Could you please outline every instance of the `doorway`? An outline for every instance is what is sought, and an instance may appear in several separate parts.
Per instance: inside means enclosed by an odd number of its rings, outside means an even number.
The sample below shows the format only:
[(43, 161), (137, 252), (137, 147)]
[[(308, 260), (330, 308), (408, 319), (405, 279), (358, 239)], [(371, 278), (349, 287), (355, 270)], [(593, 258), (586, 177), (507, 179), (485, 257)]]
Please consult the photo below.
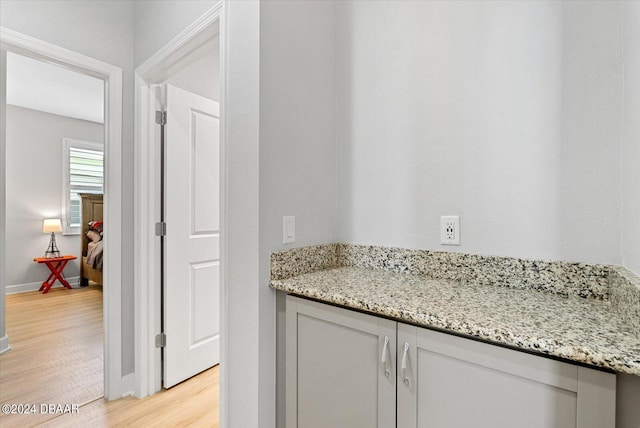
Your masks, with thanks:
[[(136, 396), (143, 397), (179, 382), (218, 362), (220, 313), (211, 313), (212, 307), (219, 306), (220, 282), (219, 240), (220, 236), (219, 215), (221, 209), (219, 196), (220, 160), (218, 146), (202, 145), (205, 150), (197, 154), (197, 137), (186, 136), (185, 144), (195, 150), (185, 158), (185, 164), (194, 168), (183, 176), (195, 181), (199, 175), (198, 170), (207, 172), (204, 181), (216, 178), (215, 190), (205, 190), (199, 203), (193, 199), (177, 204), (190, 206), (190, 212), (177, 210), (188, 216), (181, 220), (166, 223), (166, 237), (163, 230), (163, 207), (174, 208), (176, 204), (164, 200), (162, 194), (171, 197), (171, 188), (176, 182), (161, 167), (164, 156), (161, 148), (163, 144), (169, 152), (171, 142), (162, 141), (162, 134), (172, 138), (171, 105), (179, 99), (188, 99), (193, 105), (185, 108), (184, 122), (180, 127), (173, 121), (173, 126), (187, 132), (214, 134), (219, 139), (217, 104), (220, 97), (220, 66), (219, 9), (214, 8), (199, 20), (197, 27), (187, 30), (136, 70), (136, 119), (139, 143), (135, 145), (138, 173), (136, 224), (156, 225), (156, 230), (148, 227), (137, 227), (136, 251), (140, 261), (137, 265), (136, 280), (141, 286), (137, 289), (136, 344)], [(165, 277), (172, 281), (171, 262), (176, 255), (170, 231), (185, 227), (189, 230), (190, 237), (183, 242), (203, 244), (208, 240), (216, 241), (197, 251), (198, 260), (184, 260), (183, 279), (184, 288), (172, 296), (171, 284), (164, 282)], [(182, 356), (177, 359), (163, 343), (163, 333), (169, 333), (165, 343), (170, 344), (179, 336), (185, 338), (184, 349), (207, 348), (203, 356), (195, 360), (207, 359), (208, 363), (190, 363)], [(183, 306), (181, 320), (189, 320), (171, 334), (171, 316), (169, 309), (181, 299)], [(184, 182), (183, 194), (198, 195), (197, 187)], [(166, 112), (168, 133), (163, 134), (158, 122), (162, 122), (162, 111)], [(172, 181), (167, 184), (168, 192), (163, 188), (162, 176)], [(185, 367), (198, 365), (198, 369), (184, 371)], [(172, 258), (168, 263), (162, 263), (163, 255)], [(216, 254), (202, 256), (212, 248)], [(171, 375), (168, 371), (182, 372), (176, 376)], [(169, 163), (177, 156), (170, 155)], [(208, 347), (216, 342), (214, 349)], [(209, 111), (211, 103), (215, 106)], [(202, 298), (195, 297), (198, 292)]]
[[(6, 209), (3, 215), (6, 222), (6, 247), (11, 250), (6, 255), (6, 328), (12, 342), (12, 350), (1, 357), (0, 383), (5, 385), (0, 391), (0, 402), (22, 402), (48, 403), (57, 398), (66, 402), (81, 405), (104, 396), (103, 284), (90, 283), (80, 287), (84, 265), (102, 278), (102, 270), (85, 264), (87, 250), (94, 247), (97, 261), (102, 259), (102, 241), (98, 232), (93, 230), (97, 241), (85, 244), (83, 237), (89, 221), (102, 221), (104, 162), (104, 80), (11, 52), (7, 52), (7, 96), (5, 108), (6, 132)], [(42, 263), (34, 263), (34, 258), (42, 258), (50, 235), (44, 233), (43, 220), (48, 229), (52, 225), (55, 241), (65, 264), (59, 271), (60, 279), (49, 274), (51, 288), (43, 288), (43, 281), (50, 272)], [(81, 194), (99, 201), (98, 217), (86, 218), (87, 204)], [(61, 262), (39, 259), (51, 267)], [(28, 358), (34, 355), (46, 355), (46, 358)], [(25, 381), (27, 371), (32, 381)]]
[[(85, 75), (100, 79), (105, 82), (104, 98), (105, 122), (104, 128), (105, 160), (104, 183), (105, 192), (104, 205), (104, 222), (110, 226), (104, 232), (104, 282), (113, 285), (105, 289), (102, 297), (104, 330), (104, 396), (108, 399), (120, 398), (123, 394), (123, 382), (121, 370), (122, 355), (121, 322), (121, 285), (118, 279), (121, 269), (121, 191), (122, 114), (122, 69), (60, 47), (8, 29), (0, 27), (0, 38), (3, 73), (1, 85), (2, 89), (0, 102), (4, 116), (6, 103), (6, 75), (5, 70), (7, 52), (12, 52), (31, 58), (42, 60)], [(6, 243), (6, 223), (3, 215), (0, 227), (0, 343), (3, 347), (0, 352), (10, 351), (10, 338), (6, 337), (5, 296), (7, 252)], [(0, 188), (0, 209), (4, 212), (6, 208), (6, 183), (4, 178), (6, 174), (6, 119), (2, 117), (2, 127), (0, 131), (0, 176), (2, 180)]]

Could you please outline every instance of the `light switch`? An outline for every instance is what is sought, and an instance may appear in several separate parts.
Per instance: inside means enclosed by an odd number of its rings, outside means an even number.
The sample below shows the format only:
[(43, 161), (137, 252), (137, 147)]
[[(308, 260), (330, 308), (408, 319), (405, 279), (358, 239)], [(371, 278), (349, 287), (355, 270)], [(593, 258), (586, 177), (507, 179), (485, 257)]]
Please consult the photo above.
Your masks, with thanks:
[(295, 242), (295, 216), (283, 216), (283, 243), (286, 244)]

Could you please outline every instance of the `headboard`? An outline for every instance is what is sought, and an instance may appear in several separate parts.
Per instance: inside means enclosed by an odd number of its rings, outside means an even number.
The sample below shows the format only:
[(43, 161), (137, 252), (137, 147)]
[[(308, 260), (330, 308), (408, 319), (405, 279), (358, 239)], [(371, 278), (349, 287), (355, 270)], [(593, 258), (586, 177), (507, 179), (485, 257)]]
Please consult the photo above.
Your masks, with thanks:
[(89, 221), (96, 220), (103, 221), (103, 194), (78, 194), (81, 198), (81, 209), (82, 217), (81, 215), (82, 243), (82, 256), (86, 256), (89, 239), (86, 235), (86, 233), (89, 229), (88, 224)]

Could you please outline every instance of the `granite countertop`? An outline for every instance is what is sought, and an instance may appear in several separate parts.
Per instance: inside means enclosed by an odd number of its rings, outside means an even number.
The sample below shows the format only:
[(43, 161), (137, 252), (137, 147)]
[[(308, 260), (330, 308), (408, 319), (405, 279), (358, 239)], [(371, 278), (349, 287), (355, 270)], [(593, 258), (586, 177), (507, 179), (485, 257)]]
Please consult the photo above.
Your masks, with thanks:
[(628, 322), (623, 320), (608, 301), (569, 295), (565, 296), (532, 289), (520, 289), (484, 284), (472, 281), (463, 282), (445, 279), (432, 279), (428, 276), (393, 272), (357, 267), (337, 267), (280, 279), (272, 278), (271, 287), (281, 291), (426, 327), (434, 328), (524, 350), (624, 373), (640, 375), (640, 340)]

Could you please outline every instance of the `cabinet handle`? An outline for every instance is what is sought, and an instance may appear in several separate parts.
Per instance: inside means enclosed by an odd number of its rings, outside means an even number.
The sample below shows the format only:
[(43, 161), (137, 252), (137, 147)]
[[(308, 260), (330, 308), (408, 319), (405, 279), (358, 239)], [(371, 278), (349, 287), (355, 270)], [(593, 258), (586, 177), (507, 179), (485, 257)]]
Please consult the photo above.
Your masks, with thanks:
[(390, 371), (388, 367), (388, 361), (387, 357), (389, 352), (388, 349), (389, 340), (388, 336), (385, 336), (384, 343), (381, 360), (383, 365), (384, 370), (384, 374), (387, 379), (390, 375)]
[(405, 342), (404, 346), (404, 350), (402, 360), (401, 366), (402, 370), (402, 375), (404, 384), (408, 387), (410, 386), (410, 382), (409, 378), (407, 374), (407, 363), (409, 347), (409, 344)]

